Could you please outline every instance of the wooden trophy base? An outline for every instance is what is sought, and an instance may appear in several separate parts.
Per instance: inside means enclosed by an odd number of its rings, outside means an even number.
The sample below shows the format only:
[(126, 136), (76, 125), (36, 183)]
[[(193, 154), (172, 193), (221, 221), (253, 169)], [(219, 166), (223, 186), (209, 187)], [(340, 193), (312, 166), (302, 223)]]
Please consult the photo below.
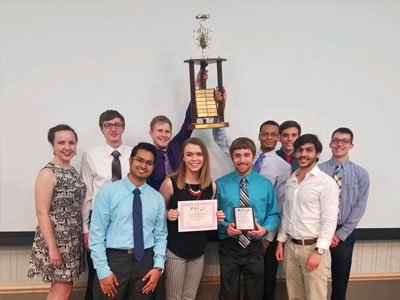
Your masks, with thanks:
[(188, 128), (191, 129), (201, 129), (218, 128), (229, 127), (229, 123), (227, 122), (220, 122), (216, 123), (193, 123), (188, 125)]

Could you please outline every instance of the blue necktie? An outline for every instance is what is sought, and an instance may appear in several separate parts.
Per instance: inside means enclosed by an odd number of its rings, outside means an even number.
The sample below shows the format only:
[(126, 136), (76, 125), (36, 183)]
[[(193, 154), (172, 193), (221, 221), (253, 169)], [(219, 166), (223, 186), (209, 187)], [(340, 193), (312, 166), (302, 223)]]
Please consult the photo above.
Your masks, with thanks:
[(253, 171), (257, 173), (260, 173), (261, 169), (262, 163), (265, 157), (265, 154), (263, 153), (261, 153), (258, 158), (255, 162), (253, 166)]
[(133, 201), (133, 208), (132, 212), (133, 218), (133, 231), (134, 249), (133, 254), (137, 261), (139, 261), (143, 258), (144, 254), (144, 246), (143, 231), (142, 210), (142, 206), (140, 194), (140, 191), (137, 187), (133, 192), (134, 196)]

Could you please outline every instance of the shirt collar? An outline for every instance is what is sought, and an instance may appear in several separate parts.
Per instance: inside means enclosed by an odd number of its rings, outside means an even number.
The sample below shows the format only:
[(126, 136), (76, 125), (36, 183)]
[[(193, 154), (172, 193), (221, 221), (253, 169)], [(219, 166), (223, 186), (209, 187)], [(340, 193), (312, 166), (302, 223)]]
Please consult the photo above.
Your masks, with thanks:
[[(240, 182), (243, 177), (244, 176), (240, 175), (236, 170), (233, 173), (233, 177), (236, 182), (239, 183), (240, 183)], [(255, 173), (252, 169), (249, 174), (246, 177), (248, 183), (249, 183), (253, 180), (256, 173)]]
[[(307, 178), (311, 176), (317, 176), (319, 172), (321, 172), (317, 164), (306, 174), (305, 178)], [(293, 173), (291, 177), (291, 179), (293, 179), (297, 181), (297, 174), (299, 173), (300, 169), (300, 168), (298, 169), (294, 172)]]
[(117, 150), (118, 151), (119, 151), (121, 155), (122, 155), (124, 151), (124, 147), (122, 143), (117, 149), (115, 149), (106, 143), (105, 146), (105, 150), (108, 156), (111, 156), (113, 151)]
[(147, 185), (147, 183), (146, 183), (139, 187), (137, 187), (132, 183), (128, 177), (129, 176), (126, 176), (122, 179), (124, 183), (128, 190), (132, 192), (137, 188), (141, 191), (141, 193), (146, 189)]
[[(333, 158), (335, 157), (331, 157), (331, 158), (328, 162), (331, 167), (334, 168), (340, 163)], [(349, 164), (350, 163), (349, 159), (346, 159), (345, 161), (341, 163), (343, 168), (346, 168)]]

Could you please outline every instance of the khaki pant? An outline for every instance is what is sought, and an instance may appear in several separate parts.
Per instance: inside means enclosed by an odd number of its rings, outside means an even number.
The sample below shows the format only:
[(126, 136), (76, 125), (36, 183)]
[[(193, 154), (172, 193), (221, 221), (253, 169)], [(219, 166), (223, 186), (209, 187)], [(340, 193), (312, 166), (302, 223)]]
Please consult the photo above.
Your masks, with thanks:
[(285, 247), (285, 261), (286, 265), (285, 269), (286, 273), (286, 282), (289, 300), (327, 300), (327, 279), (330, 274), (331, 259), (329, 249), (321, 256), (321, 262), (317, 269), (310, 271), (305, 267), (306, 262), (315, 249), (315, 244), (311, 245), (298, 245), (288, 241)]

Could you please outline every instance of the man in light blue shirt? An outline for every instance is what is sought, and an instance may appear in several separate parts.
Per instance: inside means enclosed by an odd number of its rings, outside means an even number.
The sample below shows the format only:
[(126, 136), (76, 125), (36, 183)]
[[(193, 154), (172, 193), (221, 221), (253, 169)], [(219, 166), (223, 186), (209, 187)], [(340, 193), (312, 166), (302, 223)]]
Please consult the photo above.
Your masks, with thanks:
[[(114, 297), (114, 299), (154, 299), (154, 291), (164, 267), (167, 239), (167, 232), (165, 218), (165, 206), (163, 197), (145, 182), (154, 169), (156, 154), (156, 150), (154, 146), (148, 143), (139, 143), (132, 151), (129, 161), (130, 169), (129, 174), (121, 180), (108, 184), (98, 192), (93, 210), (89, 236), (89, 242), (91, 254), (98, 277), (94, 284), (94, 293), (95, 299), (107, 299), (107, 297)], [(134, 197), (140, 194), (142, 228), (140, 228), (142, 239), (135, 245), (137, 230), (136, 225)], [(141, 258), (136, 258), (136, 253), (139, 248), (145, 251)]]
[[(264, 290), (264, 250), (261, 240), (268, 232), (272, 231), (278, 226), (280, 218), (280, 211), (276, 198), (274, 188), (270, 181), (252, 170), (256, 148), (254, 142), (247, 138), (238, 138), (230, 145), (230, 155), (236, 170), (216, 180), (218, 205), (225, 215), (225, 220), (218, 225), (218, 234), (221, 241), (219, 246), (220, 266), (220, 277), (221, 281), (219, 298), (222, 300), (237, 299), (239, 295), (239, 289), (240, 275), (243, 274), (246, 298), (255, 300), (262, 299)], [(255, 223), (255, 229), (246, 232), (236, 229), (234, 217), (234, 208), (242, 206), (242, 185), (245, 185), (249, 206), (253, 208)], [(247, 236), (247, 242), (244, 246), (241, 239), (243, 235)]]
[(332, 275), (332, 289), (331, 300), (342, 300), (346, 299), (346, 293), (351, 267), (353, 249), (355, 241), (354, 234), (354, 230), (364, 213), (366, 208), (370, 182), (368, 174), (366, 170), (349, 160), (349, 152), (353, 147), (353, 132), (348, 128), (341, 127), (332, 132), (331, 141), (329, 145), (332, 151), (332, 159), (320, 164), (319, 168), (327, 174), (333, 177), (337, 183), (340, 191), (339, 198), (339, 204), (338, 225), (334, 235), (330, 246), (332, 261), (331, 267)]

